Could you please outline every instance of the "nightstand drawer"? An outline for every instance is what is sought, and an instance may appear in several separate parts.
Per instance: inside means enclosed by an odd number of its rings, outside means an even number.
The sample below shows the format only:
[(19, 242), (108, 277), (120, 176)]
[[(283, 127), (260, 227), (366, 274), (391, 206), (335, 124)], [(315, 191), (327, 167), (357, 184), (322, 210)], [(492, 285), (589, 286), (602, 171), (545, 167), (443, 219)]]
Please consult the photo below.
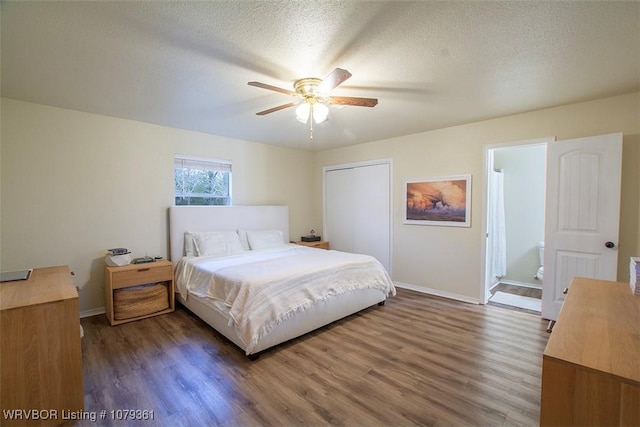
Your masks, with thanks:
[(170, 265), (158, 267), (153, 265), (153, 263), (149, 263), (149, 265), (141, 264), (136, 268), (128, 268), (122, 271), (116, 271), (112, 273), (112, 288), (115, 289), (133, 285), (137, 285), (172, 280), (172, 266)]

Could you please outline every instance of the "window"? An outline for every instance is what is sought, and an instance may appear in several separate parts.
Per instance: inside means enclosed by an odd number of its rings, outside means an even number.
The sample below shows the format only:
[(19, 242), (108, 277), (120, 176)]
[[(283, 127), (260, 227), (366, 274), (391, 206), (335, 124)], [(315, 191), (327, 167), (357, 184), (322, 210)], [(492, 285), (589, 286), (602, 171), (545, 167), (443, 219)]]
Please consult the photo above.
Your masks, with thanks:
[(231, 205), (231, 163), (227, 161), (194, 158), (176, 155), (174, 159), (175, 199), (175, 205)]

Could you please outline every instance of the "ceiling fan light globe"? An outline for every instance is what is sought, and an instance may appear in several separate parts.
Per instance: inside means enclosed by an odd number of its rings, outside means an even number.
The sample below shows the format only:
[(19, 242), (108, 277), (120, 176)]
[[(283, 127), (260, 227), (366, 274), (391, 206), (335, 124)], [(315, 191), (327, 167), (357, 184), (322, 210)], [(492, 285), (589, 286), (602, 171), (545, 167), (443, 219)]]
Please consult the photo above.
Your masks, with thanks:
[(306, 102), (302, 102), (296, 109), (296, 119), (302, 123), (306, 124), (308, 121), (311, 109), (310, 103)]
[(313, 113), (313, 118), (316, 124), (321, 123), (327, 121), (328, 117), (328, 114), (329, 110), (327, 105), (323, 103), (318, 102), (314, 104)]

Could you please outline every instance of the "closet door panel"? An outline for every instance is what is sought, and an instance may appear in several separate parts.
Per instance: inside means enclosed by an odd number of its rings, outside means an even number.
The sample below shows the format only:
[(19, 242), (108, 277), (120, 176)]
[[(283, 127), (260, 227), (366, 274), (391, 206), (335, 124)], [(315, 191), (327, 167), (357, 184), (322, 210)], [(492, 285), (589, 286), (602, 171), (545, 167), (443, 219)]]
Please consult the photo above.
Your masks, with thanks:
[(354, 251), (353, 245), (354, 239), (353, 235), (355, 218), (353, 212), (355, 204), (352, 199), (353, 193), (352, 169), (329, 170), (325, 175), (325, 223), (326, 221), (325, 239), (329, 240), (330, 248), (341, 251), (350, 252)]
[(389, 207), (390, 193), (389, 164), (376, 165), (353, 168), (353, 180), (355, 187), (355, 192), (353, 200), (358, 204), (354, 212), (356, 218), (354, 226), (354, 252), (371, 255), (378, 259), (389, 272), (390, 270), (390, 211)]
[(391, 239), (390, 194), (390, 163), (378, 164), (328, 170), (325, 174), (325, 233), (332, 249), (349, 252), (371, 255), (378, 259), (389, 272), (391, 267), (390, 243)]

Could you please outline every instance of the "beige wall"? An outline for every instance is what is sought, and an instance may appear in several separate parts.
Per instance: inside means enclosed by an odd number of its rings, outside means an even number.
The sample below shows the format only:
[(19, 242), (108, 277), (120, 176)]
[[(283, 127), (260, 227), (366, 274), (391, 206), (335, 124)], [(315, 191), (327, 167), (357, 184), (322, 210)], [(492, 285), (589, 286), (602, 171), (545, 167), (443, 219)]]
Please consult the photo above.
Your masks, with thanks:
[(290, 206), (290, 236), (302, 235), (308, 231), (312, 214), (311, 198), (313, 153), (96, 115), (11, 100), (3, 97), (1, 107), (1, 223), (0, 266), (4, 271), (31, 267), (68, 264), (75, 273), (74, 281), (80, 288), (80, 310), (86, 311), (103, 308), (103, 268), (106, 249), (121, 246), (132, 250), (134, 256), (153, 255), (168, 256), (168, 225), (167, 208), (173, 204), (173, 157), (175, 153), (233, 161), (233, 204), (273, 204)]
[[(551, 136), (563, 139), (616, 132), (624, 132), (619, 280), (628, 280), (628, 258), (640, 254), (640, 97), (637, 93), (528, 113), (318, 153), (289, 149), (6, 99), (1, 101), (1, 130), (0, 269), (7, 270), (39, 266), (68, 264), (76, 274), (75, 281), (81, 288), (80, 308), (85, 312), (103, 307), (103, 259), (106, 249), (119, 245), (131, 249), (135, 255), (168, 255), (167, 207), (172, 204), (173, 179), (172, 166), (174, 153), (229, 160), (233, 162), (233, 195), (235, 204), (287, 204), (290, 208), (290, 236), (302, 235), (312, 228), (322, 231), (322, 166), (384, 158), (393, 160), (393, 238), (393, 280), (471, 300), (480, 299), (482, 264), (483, 155), (485, 145)], [(409, 178), (472, 173), (472, 228), (407, 226), (402, 224), (403, 183)]]
[[(484, 187), (484, 147), (487, 145), (554, 136), (559, 140), (618, 132), (623, 132), (623, 174), (618, 279), (626, 282), (629, 278), (628, 268), (629, 256), (640, 256), (640, 177), (638, 169), (640, 161), (640, 93), (626, 95), (537, 111), (344, 148), (324, 151), (317, 154), (315, 169), (315, 213), (322, 214), (322, 166), (385, 158), (393, 158), (393, 280), (415, 287), (472, 301), (481, 299), (483, 263), (482, 257), (484, 240), (482, 228)], [(420, 226), (402, 224), (404, 182), (408, 179), (472, 173), (472, 228)]]

